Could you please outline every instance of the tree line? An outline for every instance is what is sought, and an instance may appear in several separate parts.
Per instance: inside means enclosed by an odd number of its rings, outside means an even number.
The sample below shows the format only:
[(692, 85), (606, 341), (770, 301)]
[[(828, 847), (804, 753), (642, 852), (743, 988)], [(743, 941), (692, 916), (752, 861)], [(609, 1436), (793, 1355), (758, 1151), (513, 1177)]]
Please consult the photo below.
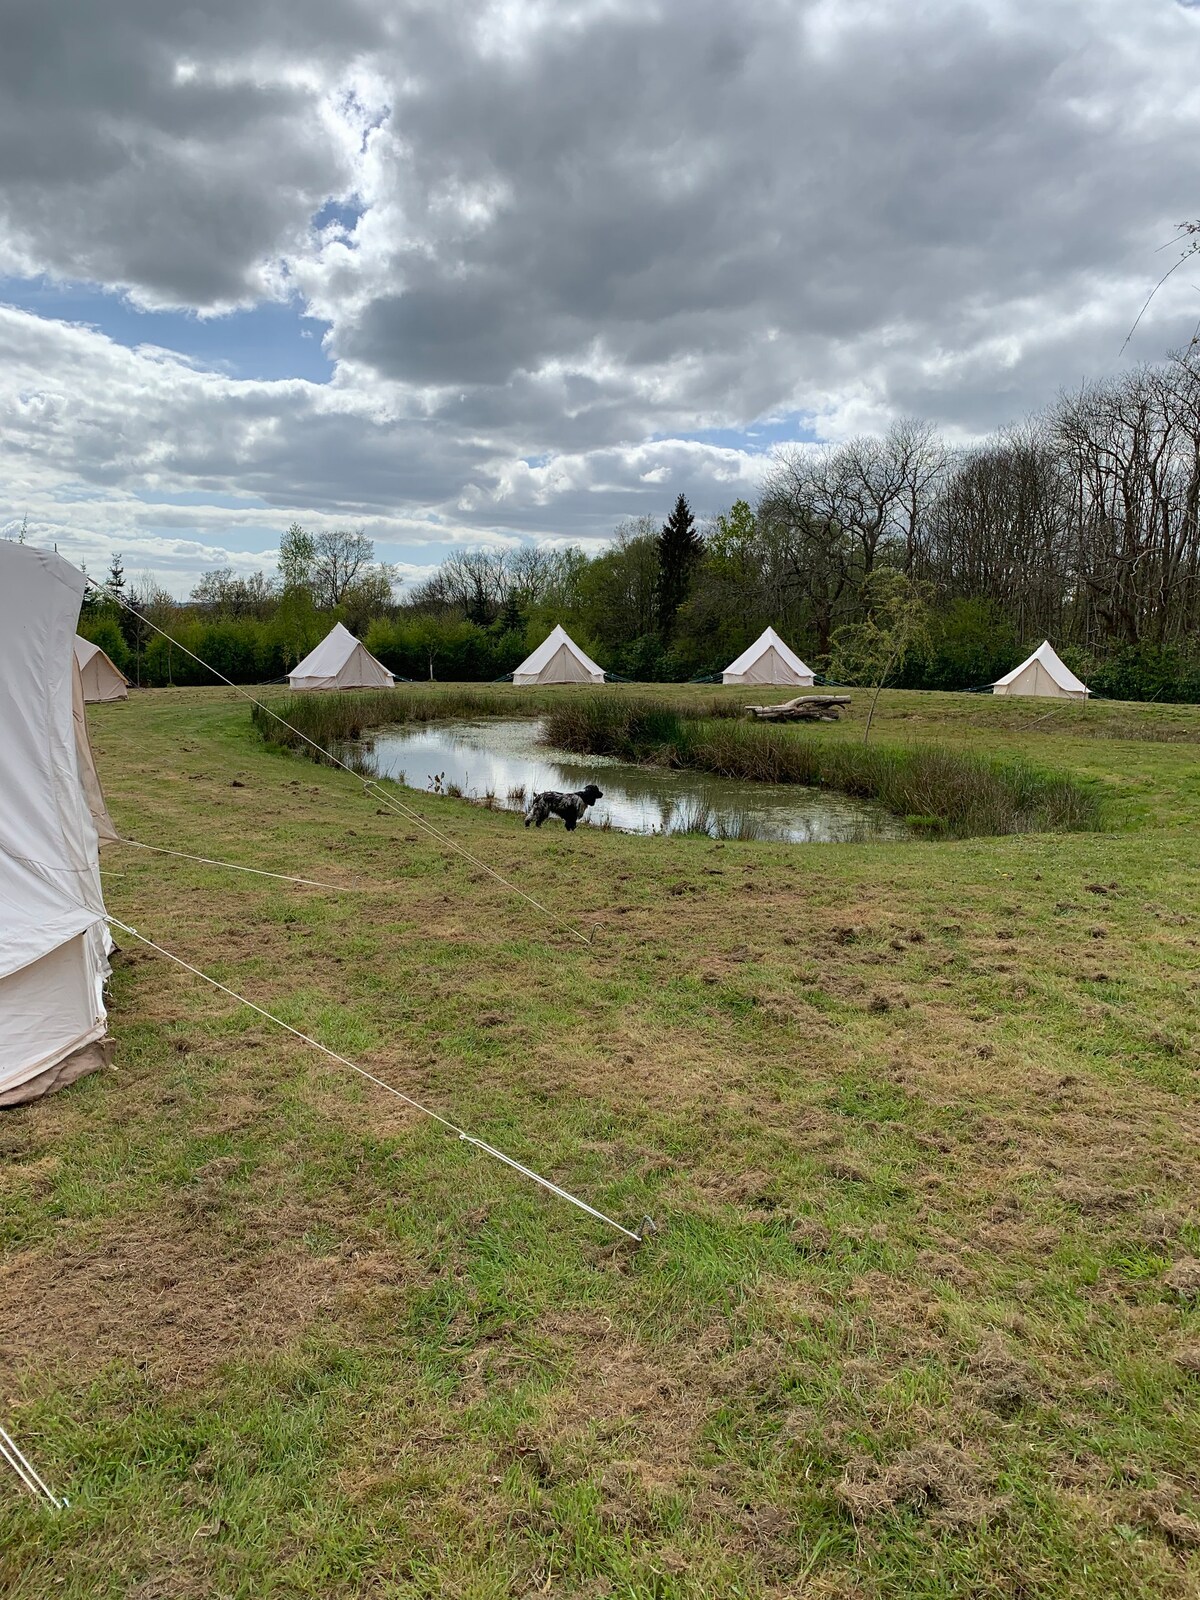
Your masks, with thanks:
[[(611, 672), (634, 680), (680, 680), (717, 672), (771, 623), (817, 671), (851, 673), (888, 611), (908, 617), (902, 650), (884, 649), (890, 681), (904, 686), (958, 689), (986, 685), (1014, 665), (1045, 636), (1097, 691), (1119, 697), (1200, 700), (1200, 359), (1195, 349), (1063, 396), (1047, 410), (968, 448), (953, 448), (929, 424), (903, 419), (883, 434), (821, 447), (791, 446), (775, 454), (755, 504), (741, 500), (699, 524), (682, 493), (663, 522), (646, 517), (621, 522), (606, 548), (591, 558), (577, 547), (457, 551), (428, 578), (396, 598), (394, 576), (362, 533), (308, 533), (296, 524), (284, 535), (276, 573), (242, 578), (225, 569), (207, 573), (184, 604), (139, 588), (140, 610), (236, 679), (279, 677), (340, 618), (395, 672), (408, 678), (489, 679), (505, 675), (559, 621)], [(131, 659), (143, 683), (205, 680), (118, 605), (99, 599), (83, 623), (128, 672)]]

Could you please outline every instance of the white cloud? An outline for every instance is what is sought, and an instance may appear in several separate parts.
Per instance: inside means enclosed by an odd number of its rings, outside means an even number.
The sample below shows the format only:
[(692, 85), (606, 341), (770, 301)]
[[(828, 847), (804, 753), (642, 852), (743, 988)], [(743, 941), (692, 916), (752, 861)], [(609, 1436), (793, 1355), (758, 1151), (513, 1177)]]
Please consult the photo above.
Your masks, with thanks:
[(598, 537), (622, 515), (661, 512), (681, 488), (703, 512), (755, 489), (763, 459), (683, 437), (796, 413), (832, 439), (915, 411), (962, 439), (1014, 419), (1079, 380), (1186, 340), (1196, 322), (1194, 282), (1182, 271), (1162, 290), (1126, 356), (1120, 349), (1177, 220), (1196, 209), (1192, 153), (1200, 127), (1200, 15), (1170, 0), (1047, 0), (1035, 8), (1016, 0), (749, 0), (733, 10), (715, 1), (494, 0), (494, 4), (221, 0), (201, 8), (127, 0), (67, 14), (32, 0), (8, 0), (0, 79), (0, 269), (96, 283), (143, 305), (185, 307), (212, 318), (229, 306), (294, 295), (328, 324), (331, 383), (240, 381), (159, 349), (127, 350), (91, 330), (0, 312), (0, 420), (7, 468), (0, 514), (92, 551), (117, 539), (179, 585), (209, 564), (257, 565), (293, 515), (317, 527), (363, 523), (384, 549), (418, 566), (449, 542)]

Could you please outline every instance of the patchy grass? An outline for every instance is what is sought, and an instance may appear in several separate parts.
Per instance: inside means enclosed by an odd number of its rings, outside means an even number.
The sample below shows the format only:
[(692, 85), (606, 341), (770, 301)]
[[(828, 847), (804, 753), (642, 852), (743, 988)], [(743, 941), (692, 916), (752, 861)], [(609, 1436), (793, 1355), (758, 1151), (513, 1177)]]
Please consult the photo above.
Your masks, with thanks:
[(345, 773), (296, 763), (247, 736), (245, 706), (226, 691), (174, 690), (90, 710), (99, 766), (117, 822), (131, 837), (348, 885), (338, 896), (116, 848), (104, 864), (112, 912), (630, 1224), (649, 1210), (663, 1231), (639, 1251), (142, 949), (123, 951), (113, 977), (114, 1070), (0, 1118), (0, 1415), (71, 1509), (55, 1516), (0, 1479), (0, 1592), (27, 1599), (496, 1596), (749, 1597), (1188, 1597), (1200, 1581), (1200, 1304), (1189, 1265), (1200, 1253), (1196, 1016), (1200, 935), (1200, 715), (1181, 708), (1071, 707), (1067, 718), (971, 697), (884, 695), (880, 731), (1072, 772), (1105, 789), (1115, 833), (807, 846), (521, 829), (520, 818), (429, 795), (415, 804), (537, 899), (599, 931), (590, 947), (560, 936), (468, 862), (377, 807)]

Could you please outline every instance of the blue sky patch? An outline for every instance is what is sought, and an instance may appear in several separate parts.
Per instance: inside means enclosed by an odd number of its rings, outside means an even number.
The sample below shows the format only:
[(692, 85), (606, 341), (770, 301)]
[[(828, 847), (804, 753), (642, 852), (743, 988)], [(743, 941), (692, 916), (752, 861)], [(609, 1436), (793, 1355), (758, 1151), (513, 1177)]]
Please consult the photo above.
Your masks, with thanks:
[(680, 439), (723, 448), (766, 453), (779, 444), (801, 441), (815, 441), (818, 437), (807, 414), (798, 412), (784, 416), (759, 420), (742, 429), (716, 428), (670, 434), (652, 435), (654, 442)]
[(47, 319), (89, 324), (122, 346), (152, 345), (168, 349), (206, 366), (240, 379), (269, 380), (300, 378), (322, 384), (332, 376), (333, 366), (320, 345), (327, 324), (302, 314), (299, 303), (263, 302), (253, 308), (205, 318), (183, 311), (140, 311), (121, 295), (82, 284), (60, 284), (46, 278), (28, 279), (0, 278), (0, 301)]

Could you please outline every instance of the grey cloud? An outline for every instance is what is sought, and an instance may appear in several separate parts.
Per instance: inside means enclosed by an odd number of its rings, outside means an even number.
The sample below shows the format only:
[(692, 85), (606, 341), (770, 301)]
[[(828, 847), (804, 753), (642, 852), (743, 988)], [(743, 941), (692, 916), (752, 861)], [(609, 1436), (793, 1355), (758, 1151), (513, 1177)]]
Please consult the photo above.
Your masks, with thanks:
[(549, 321), (530, 323), (542, 310), (537, 304), (523, 304), (520, 290), (506, 283), (492, 282), (473, 293), (468, 285), (435, 283), (414, 287), (396, 295), (385, 294), (370, 301), (339, 347), (345, 356), (416, 383), (487, 385), (505, 383), (517, 363), (530, 361), (531, 353), (548, 354), (552, 348)]
[[(1100, 274), (1140, 270), (1187, 187), (1182, 101), (1172, 95), (1169, 30), (1159, 20), (1163, 56), (1132, 66), (1113, 11), (1050, 4), (1036, 20), (1012, 5), (915, 6), (861, 18), (827, 49), (812, 42), (817, 8), (757, 3), (740, 7), (733, 33), (727, 6), (695, 4), (614, 19), (603, 15), (569, 39), (549, 28), (512, 61), (483, 61), (459, 12), (443, 8), (437, 71), (394, 95), (393, 146), (381, 159), (380, 190), (423, 240), (423, 254), (403, 248), (364, 269), (361, 300), (335, 315), (332, 346), (401, 381), (504, 388), (540, 371), (550, 359), (586, 372), (593, 343), (628, 379), (624, 396), (631, 433), (649, 424), (633, 383), (641, 371), (687, 364), (680, 406), (744, 420), (747, 384), (728, 391), (728, 354), (758, 359), (768, 323), (784, 343), (770, 358), (768, 406), (829, 377), (839, 344), (908, 327), (915, 342), (940, 340), (959, 306), (986, 306), (999, 323), (1013, 302)], [(433, 202), (454, 190), (497, 194), (494, 215), (479, 228)], [(1175, 50), (1196, 45), (1196, 30), (1181, 20)], [(372, 293), (371, 275), (390, 280), (387, 293)]]
[[(204, 311), (294, 283), (330, 328), (326, 348), (341, 365), (334, 386), (235, 383), (23, 321), (9, 325), (6, 433), (12, 493), (45, 494), (72, 483), (102, 495), (238, 492), (300, 517), (333, 515), (446, 536), (595, 537), (620, 516), (660, 510), (681, 487), (710, 510), (753, 481), (754, 463), (664, 437), (800, 411), (832, 434), (916, 411), (963, 435), (1005, 423), (1115, 361), (1174, 221), (1193, 212), (1200, 17), (1169, 0), (916, 0), (902, 7), (855, 0), (668, 0), (663, 5), (412, 3), (310, 0), (113, 0), (91, 8), (0, 0), (0, 258)], [(1195, 294), (1181, 273), (1154, 305), (1131, 353), (1151, 357), (1192, 334)], [(353, 236), (317, 242), (309, 221), (326, 199), (356, 194)]]
[(37, 271), (127, 288), (149, 301), (205, 308), (251, 297), (260, 290), (263, 271), (286, 249), (297, 247), (313, 213), (327, 197), (345, 190), (352, 173), (317, 115), (322, 72), (331, 83), (343, 64), (383, 36), (380, 18), (356, 0), (330, 8), (311, 0), (243, 5), (224, 0), (199, 7), (158, 0), (109, 0), (102, 6), (60, 6), (37, 0), (3, 0), (0, 9), (0, 225), (14, 255)]

